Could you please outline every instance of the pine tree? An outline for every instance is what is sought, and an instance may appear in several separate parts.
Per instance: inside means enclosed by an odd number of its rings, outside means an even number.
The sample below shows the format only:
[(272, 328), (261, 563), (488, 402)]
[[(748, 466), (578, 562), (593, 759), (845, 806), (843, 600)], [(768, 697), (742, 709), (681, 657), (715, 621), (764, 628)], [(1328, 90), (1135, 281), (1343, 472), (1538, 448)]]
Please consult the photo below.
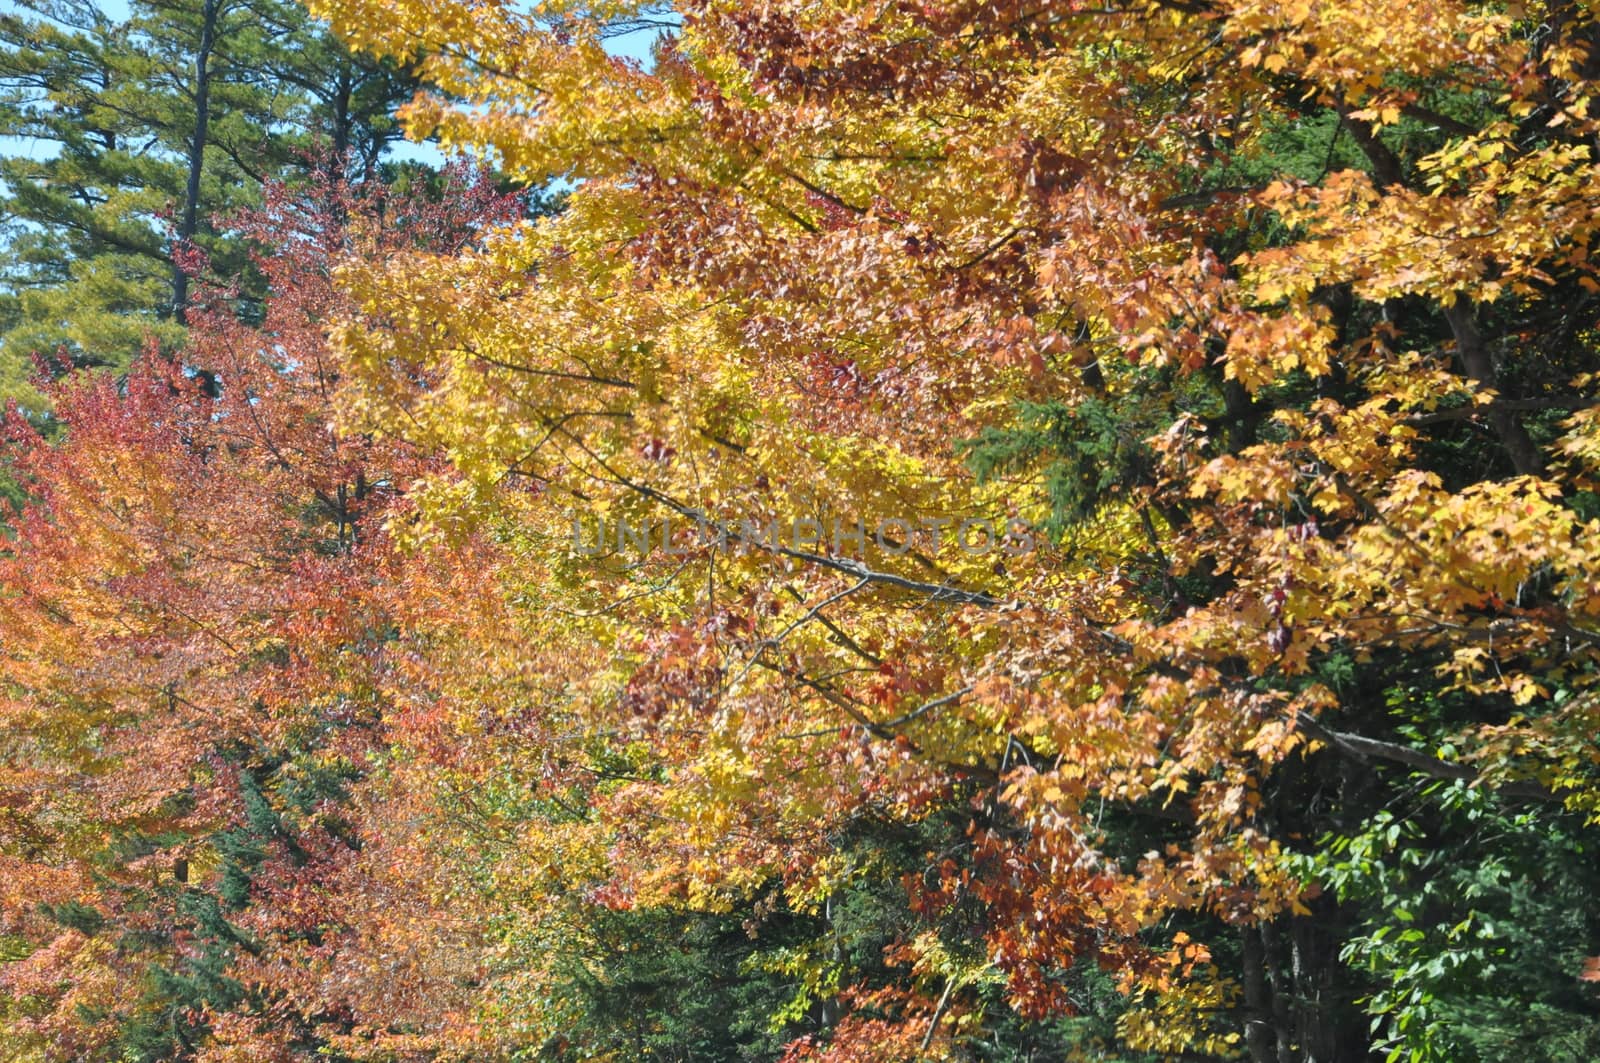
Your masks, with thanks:
[(11, 138), (11, 150), (0, 161), (0, 200), (8, 264), (0, 279), (0, 395), (39, 412), (44, 402), (27, 383), (40, 356), (59, 370), (74, 367), (123, 367), (149, 341), (171, 350), (181, 341), (190, 295), (189, 271), (201, 264), (238, 285), (245, 300), (259, 298), (244, 243), (219, 236), (212, 219), (257, 201), (264, 180), (293, 177), (315, 158), (352, 156), (369, 173), (397, 131), (389, 112), (410, 90), (410, 80), (393, 64), (358, 58), (278, 0), (139, 0), (118, 20), (90, 0), (28, 0), (0, 19), (0, 136)]

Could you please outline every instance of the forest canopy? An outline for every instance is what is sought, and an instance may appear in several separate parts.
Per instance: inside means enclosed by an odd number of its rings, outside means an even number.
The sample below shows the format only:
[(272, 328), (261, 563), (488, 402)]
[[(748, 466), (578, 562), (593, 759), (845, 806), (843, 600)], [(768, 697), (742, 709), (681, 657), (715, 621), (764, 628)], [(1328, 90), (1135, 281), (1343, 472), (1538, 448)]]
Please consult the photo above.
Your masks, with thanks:
[[(83, 0), (32, 0), (0, 12), (0, 310), (7, 538), (0, 552), (0, 1061), (905, 1060), (1551, 1061), (1600, 1059), (1600, 167), (1600, 6), (1245, 0), (712, 0), (663, 4), (406, 0), (141, 0), (120, 14)], [(455, 159), (439, 168), (395, 157), (400, 131)]]

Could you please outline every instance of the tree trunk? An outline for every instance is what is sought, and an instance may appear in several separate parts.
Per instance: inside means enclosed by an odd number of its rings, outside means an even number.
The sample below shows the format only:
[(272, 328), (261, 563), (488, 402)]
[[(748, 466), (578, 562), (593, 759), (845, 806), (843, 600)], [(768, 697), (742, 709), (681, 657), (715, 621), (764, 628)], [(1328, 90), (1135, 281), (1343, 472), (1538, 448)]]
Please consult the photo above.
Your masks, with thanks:
[[(176, 242), (181, 246), (191, 243), (198, 230), (200, 193), (209, 128), (210, 61), (214, 47), (222, 0), (205, 0), (202, 10), (201, 35), (195, 58), (195, 119), (190, 143), (184, 205)], [(189, 296), (189, 277), (176, 258), (173, 263), (173, 315), (180, 324), (186, 324)]]
[(338, 78), (333, 101), (332, 157), (331, 164), (342, 173), (349, 153), (352, 135), (352, 122), (351, 115), (354, 86), (352, 60), (347, 56), (341, 56), (339, 60)]
[(1248, 925), (1242, 928), (1242, 959), (1245, 1012), (1245, 1041), (1252, 1063), (1276, 1063), (1276, 1040), (1268, 991), (1266, 972), (1267, 959), (1261, 933), (1257, 927)]
[[(1497, 386), (1497, 374), (1489, 351), (1477, 327), (1472, 310), (1467, 304), (1458, 301), (1444, 309), (1444, 315), (1453, 333), (1462, 364), (1469, 378), (1475, 382), (1490, 387)], [(1487, 416), (1519, 475), (1540, 475), (1543, 467), (1540, 453), (1514, 410), (1499, 406), (1489, 407)]]
[(1290, 1016), (1291, 993), (1284, 983), (1279, 962), (1280, 947), (1276, 923), (1264, 921), (1259, 928), (1267, 983), (1271, 996), (1271, 1008), (1273, 1040), (1276, 1046), (1276, 1063), (1296, 1063), (1295, 1029)]

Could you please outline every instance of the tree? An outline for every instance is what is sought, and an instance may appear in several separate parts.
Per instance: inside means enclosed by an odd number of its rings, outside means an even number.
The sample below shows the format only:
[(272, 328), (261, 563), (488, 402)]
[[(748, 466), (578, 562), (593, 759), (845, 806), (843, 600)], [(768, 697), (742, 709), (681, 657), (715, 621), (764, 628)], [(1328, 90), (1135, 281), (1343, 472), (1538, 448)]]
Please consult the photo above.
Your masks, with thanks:
[[(1133, 1049), (1271, 1058), (1366, 1059), (1370, 1018), (1401, 1053), (1441, 1053), (1433, 984), (1401, 972), (1473, 962), (1445, 915), (1473, 908), (1467, 885), (1429, 901), (1446, 932), (1386, 953), (1360, 928), (1397, 894), (1367, 892), (1337, 858), (1374, 810), (1401, 805), (1427, 847), (1473, 858), (1457, 796), (1405, 804), (1419, 784), (1487, 793), (1505, 830), (1592, 835), (1595, 777), (1595, 333), (1594, 26), (1577, 7), (1516, 11), (1456, 2), (1351, 8), (1209, 2), (1103, 6), (687, 3), (650, 72), (604, 53), (605, 19), (646, 17), (645, 8), (319, 0), (312, 7), (355, 43), (416, 64), (441, 93), (410, 108), (411, 129), (492, 152), (521, 180), (575, 182), (565, 213), (454, 258), (418, 253), (352, 265), (343, 277), (360, 311), (337, 335), (348, 373), (347, 424), (449, 455), (467, 486), (444, 474), (415, 494), (432, 527), (493, 529), (528, 566), (508, 591), (526, 605), (549, 692), (535, 731), (559, 715), (643, 758), (614, 788), (594, 787), (582, 826), (546, 821), (538, 845), (605, 853), (578, 887), (608, 906), (728, 910), (773, 884), (814, 902), (842, 885), (836, 838), (863, 816), (912, 823), (953, 807), (970, 813), (909, 881), (921, 920), (895, 985), (840, 992), (855, 1009), (793, 1052), (844, 1059), (973, 1053), (995, 1021), (976, 987), (996, 975), (1011, 1009), (1036, 1019), (1069, 1011), (1084, 966), (1111, 971), (1131, 1002), (1117, 1029)], [(674, 555), (637, 556), (639, 538), (572, 544), (571, 517), (679, 522)], [(1574, 951), (1553, 986), (1522, 990), (1590, 1040), (1597, 1016)], [(1275, 162), (1268, 144), (1326, 136), (1322, 166)], [(951, 534), (978, 518), (1014, 536), (981, 555)], [(1593, 915), (1568, 928), (1595, 952)], [(1544, 958), (1505, 940), (1510, 964)]]
[(328, 39), (324, 31), (271, 0), (213, 0), (132, 4), (126, 18), (113, 18), (93, 2), (42, 0), (16, 6), (0, 23), (0, 81), (6, 88), (3, 132), (21, 143), (1, 161), (10, 266), (5, 281), (4, 392), (37, 410), (40, 396), (28, 386), (36, 356), (74, 366), (125, 367), (150, 337), (171, 350), (182, 340), (194, 264), (186, 249), (203, 252), (219, 277), (240, 281), (242, 297), (259, 298), (258, 285), (243, 284), (250, 262), (245, 246), (223, 239), (212, 218), (256, 202), (263, 180), (294, 177), (315, 157), (356, 153), (369, 173), (393, 133), (388, 111), (411, 91), (409, 81), (391, 65), (357, 60)]
[(8, 455), (31, 493), (0, 567), (1, 713), (0, 772), (0, 922), (9, 961), (0, 972), (0, 1057), (165, 1060), (231, 1046), (257, 1060), (317, 1045), (349, 1003), (395, 995), (396, 983), (344, 979), (324, 996), (283, 997), (284, 970), (306, 974), (341, 957), (346, 925), (365, 912), (378, 922), (396, 918), (374, 873), (346, 906), (324, 902), (358, 858), (367, 829), (355, 790), (384, 746), (395, 594), (386, 582), (398, 566), (381, 522), (423, 460), (392, 443), (329, 432), (333, 378), (322, 321), (342, 307), (328, 264), (345, 253), (382, 253), (417, 244), (449, 250), (517, 212), (518, 204), (459, 168), (444, 178), (448, 196), (388, 196), (380, 184), (357, 190), (327, 179), (292, 190), (270, 184), (262, 209), (236, 217), (234, 236), (266, 250), (259, 262), (272, 294), (261, 322), (240, 319), (233, 292), (202, 286), (192, 310), (188, 351), (217, 372), (220, 390), (154, 350), (120, 383), (106, 374), (78, 375), (52, 386), (65, 437), (53, 444), (14, 410), (7, 423)]
[(11, 339), (7, 375), (7, 394), (37, 407), (38, 397), (26, 388), (33, 352), (51, 356), (62, 346), (81, 363), (126, 360), (151, 333), (164, 343), (175, 343), (177, 332), (160, 322), (155, 309), (171, 302), (170, 266), (157, 218), (179, 192), (148, 152), (149, 127), (139, 111), (128, 106), (133, 77), (117, 24), (92, 4), (19, 8), (4, 17), (5, 133), (29, 145), (4, 161), (8, 251), (6, 332)]

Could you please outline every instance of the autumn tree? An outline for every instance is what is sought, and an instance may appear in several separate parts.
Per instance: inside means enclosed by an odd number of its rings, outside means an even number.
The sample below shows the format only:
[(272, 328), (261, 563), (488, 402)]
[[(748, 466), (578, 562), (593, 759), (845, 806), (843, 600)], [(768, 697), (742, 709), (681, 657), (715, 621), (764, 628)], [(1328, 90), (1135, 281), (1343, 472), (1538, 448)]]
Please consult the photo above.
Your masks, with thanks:
[[(0, 969), (0, 1057), (11, 1059), (279, 1058), (291, 1049), (311, 1051), (366, 1017), (358, 1002), (396, 994), (392, 971), (346, 963), (337, 995), (285, 994), (285, 972), (313, 973), (401, 918), (402, 908), (382, 901), (380, 874), (363, 873), (364, 889), (347, 904), (329, 904), (359, 861), (367, 828), (359, 790), (393, 726), (383, 679), (396, 629), (395, 588), (413, 586), (395, 567), (381, 521), (426, 460), (389, 442), (330, 432), (331, 397), (337, 376), (322, 323), (345, 305), (331, 283), (330, 261), (423, 245), (445, 254), (475, 239), (480, 226), (515, 215), (518, 204), (459, 167), (445, 178), (446, 195), (398, 195), (327, 179), (294, 190), (270, 185), (262, 209), (234, 218), (234, 236), (258, 246), (271, 294), (263, 320), (241, 320), (232, 291), (201, 287), (187, 349), (214, 369), (220, 389), (153, 350), (122, 384), (107, 374), (73, 376), (53, 388), (65, 438), (51, 444), (14, 407), (7, 422), (8, 453), (32, 497), (0, 566), (4, 737), (0, 747), (0, 927), (8, 961)], [(412, 909), (433, 913), (425, 896)]]
[[(1160, 2), (1103, 6), (822, 1), (504, 5), (473, 0), (314, 0), (347, 42), (435, 86), (405, 112), (412, 132), (485, 155), (524, 188), (566, 187), (565, 209), (535, 218), (479, 181), (355, 197), (324, 172), (310, 200), (279, 189), (246, 227), (273, 295), (257, 322), (225, 288), (193, 302), (188, 365), (152, 357), (124, 386), (93, 376), (59, 384), (60, 444), (13, 415), (11, 453), (34, 495), (1, 568), (0, 1021), (15, 1058), (954, 1060), (1148, 1056), (1269, 1060), (1588, 1058), (1600, 1053), (1600, 920), (1596, 911), (1600, 395), (1596, 391), (1597, 24), (1587, 7)], [(610, 54), (609, 36), (665, 27), (650, 67)]]
[[(1130, 1000), (1117, 1031), (1136, 1050), (1319, 1060), (1366, 1058), (1375, 1040), (1417, 1057), (1451, 1053), (1438, 1018), (1492, 1004), (1476, 947), (1512, 966), (1552, 962), (1552, 953), (1497, 931), (1473, 904), (1484, 889), (1568, 943), (1492, 1044), (1593, 1047), (1593, 912), (1525, 905), (1538, 860), (1501, 871), (1474, 842), (1485, 823), (1517, 840), (1590, 837), (1595, 803), (1595, 262), (1595, 22), (1584, 6), (1159, 3), (1123, 5), (687, 3), (649, 71), (605, 53), (608, 20), (649, 17), (645, 7), (319, 0), (312, 6), (357, 44), (418, 65), (440, 94), (409, 109), (412, 130), (490, 153), (521, 180), (573, 182), (567, 211), (454, 257), (420, 253), (351, 265), (342, 276), (359, 310), (337, 337), (348, 369), (345, 424), (449, 455), (457, 470), (413, 491), (431, 536), (493, 529), (528, 566), (507, 592), (523, 604), (549, 691), (528, 725), (586, 727), (635, 759), (570, 822), (547, 815), (525, 849), (567, 852), (560, 875), (521, 902), (537, 926), (577, 895), (608, 908), (728, 911), (778, 883), (790, 908), (819, 912), (859, 874), (837, 842), (861, 818), (908, 824), (965, 811), (906, 887), (919, 920), (892, 945), (898, 980), (850, 988), (848, 966), (817, 983), (840, 1006), (793, 1055), (875, 1059), (971, 1053), (997, 1020), (984, 979), (1023, 1017), (1069, 1013), (1084, 969), (1108, 971)], [(574, 544), (571, 519), (677, 523), (676, 550), (640, 554), (637, 540)], [(1409, 907), (1431, 851), (1479, 867)], [(1564, 1042), (1538, 1042), (1525, 1015), (1560, 1014)], [(990, 551), (963, 548), (963, 520), (992, 527)]]

